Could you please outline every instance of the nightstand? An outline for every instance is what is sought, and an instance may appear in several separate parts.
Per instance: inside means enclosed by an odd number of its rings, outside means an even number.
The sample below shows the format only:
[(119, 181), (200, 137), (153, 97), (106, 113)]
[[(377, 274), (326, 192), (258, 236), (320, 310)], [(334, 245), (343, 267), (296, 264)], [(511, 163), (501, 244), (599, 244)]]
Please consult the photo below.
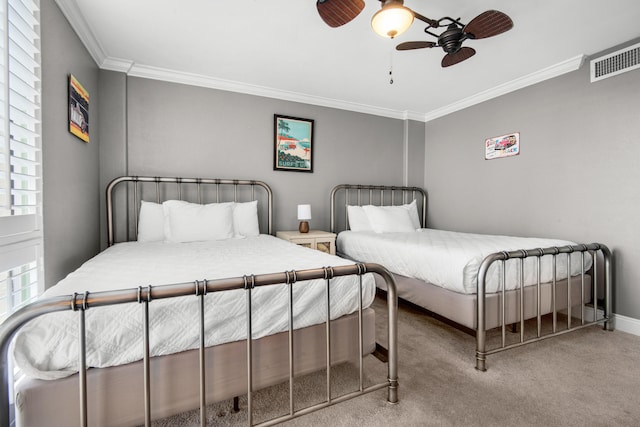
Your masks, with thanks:
[(293, 243), (323, 252), (335, 255), (336, 246), (335, 245), (336, 234), (318, 230), (311, 230), (307, 233), (301, 233), (298, 231), (276, 231), (276, 237), (289, 241)]

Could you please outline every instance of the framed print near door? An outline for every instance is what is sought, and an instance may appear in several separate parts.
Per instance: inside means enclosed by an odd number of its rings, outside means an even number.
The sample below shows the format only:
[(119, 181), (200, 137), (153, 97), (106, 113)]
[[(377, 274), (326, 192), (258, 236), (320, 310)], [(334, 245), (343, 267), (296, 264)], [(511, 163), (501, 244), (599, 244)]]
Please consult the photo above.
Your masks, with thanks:
[(286, 170), (304, 172), (313, 172), (313, 136), (314, 120), (285, 116), (276, 114), (274, 117), (274, 170)]

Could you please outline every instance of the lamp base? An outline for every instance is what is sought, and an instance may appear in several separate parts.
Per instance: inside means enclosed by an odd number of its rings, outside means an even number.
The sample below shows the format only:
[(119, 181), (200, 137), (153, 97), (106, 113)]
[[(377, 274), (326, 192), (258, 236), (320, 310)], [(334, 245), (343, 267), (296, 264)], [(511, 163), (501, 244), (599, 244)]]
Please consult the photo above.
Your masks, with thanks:
[(306, 221), (301, 221), (299, 225), (299, 232), (302, 233), (308, 233), (309, 231), (309, 223)]

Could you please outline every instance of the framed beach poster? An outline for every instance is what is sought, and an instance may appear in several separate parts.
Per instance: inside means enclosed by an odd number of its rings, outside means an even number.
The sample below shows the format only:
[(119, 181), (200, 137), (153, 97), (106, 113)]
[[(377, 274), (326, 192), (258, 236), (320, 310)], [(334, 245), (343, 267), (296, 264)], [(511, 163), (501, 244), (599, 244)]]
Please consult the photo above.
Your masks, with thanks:
[(285, 116), (276, 114), (274, 117), (274, 170), (286, 170), (304, 172), (313, 172), (313, 134), (314, 120)]
[(69, 80), (68, 84), (69, 90), (69, 132), (85, 142), (89, 143), (89, 95), (87, 91), (73, 75), (69, 75)]

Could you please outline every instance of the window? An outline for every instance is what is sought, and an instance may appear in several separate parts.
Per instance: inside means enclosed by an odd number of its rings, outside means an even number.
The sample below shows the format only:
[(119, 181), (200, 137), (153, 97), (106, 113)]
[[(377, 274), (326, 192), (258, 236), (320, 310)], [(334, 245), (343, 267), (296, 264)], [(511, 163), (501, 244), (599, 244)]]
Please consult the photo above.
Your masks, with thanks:
[(38, 295), (38, 269), (37, 256), (35, 253), (35, 248), (30, 248), (31, 255), (26, 256), (23, 263), (18, 262), (18, 266), (0, 272), (0, 321), (4, 320), (9, 314), (30, 302)]
[(41, 138), (40, 27), (39, 0), (1, 0), (0, 11), (0, 314), (1, 321), (13, 311), (35, 298), (42, 290), (42, 225)]

